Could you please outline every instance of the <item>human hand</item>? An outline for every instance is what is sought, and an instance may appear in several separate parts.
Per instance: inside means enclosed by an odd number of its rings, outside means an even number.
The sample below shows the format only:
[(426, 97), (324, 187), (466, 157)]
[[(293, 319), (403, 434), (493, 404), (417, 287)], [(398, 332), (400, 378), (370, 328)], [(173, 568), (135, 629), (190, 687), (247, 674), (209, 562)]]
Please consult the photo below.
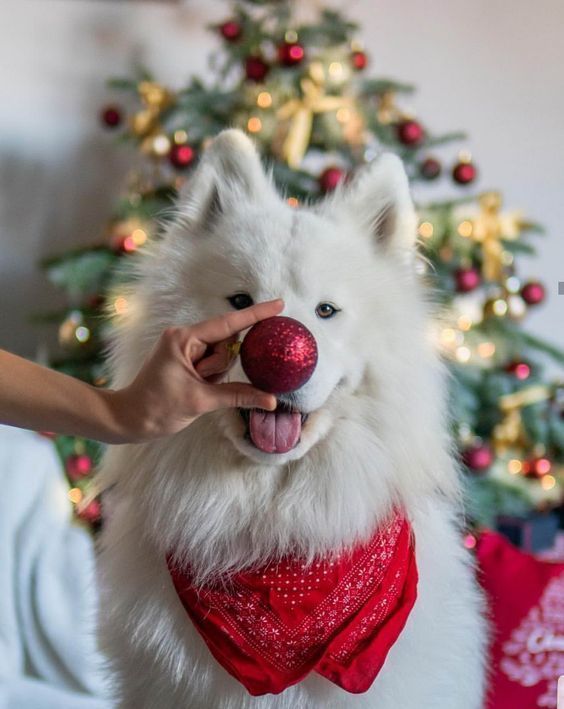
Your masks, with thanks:
[(164, 331), (133, 382), (122, 390), (109, 392), (109, 405), (117, 422), (119, 442), (138, 442), (176, 433), (190, 424), (199, 416), (217, 409), (233, 407), (275, 409), (277, 404), (275, 396), (242, 382), (220, 383), (235, 360), (228, 346), (237, 341), (239, 332), (266, 318), (278, 315), (285, 306), (281, 299), (253, 305), (245, 309), (231, 312), (191, 326), (169, 328)]

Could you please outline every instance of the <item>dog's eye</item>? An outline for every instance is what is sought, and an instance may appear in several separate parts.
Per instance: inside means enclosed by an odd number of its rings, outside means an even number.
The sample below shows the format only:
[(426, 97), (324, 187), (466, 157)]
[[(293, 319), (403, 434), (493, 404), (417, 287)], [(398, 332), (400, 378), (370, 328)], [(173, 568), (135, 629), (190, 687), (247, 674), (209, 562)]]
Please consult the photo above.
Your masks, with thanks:
[(246, 293), (238, 293), (231, 296), (227, 297), (227, 300), (234, 309), (240, 310), (252, 306), (254, 301), (250, 295)]
[(319, 304), (316, 308), (316, 314), (321, 318), (327, 319), (333, 317), (340, 310), (330, 303), (324, 302)]

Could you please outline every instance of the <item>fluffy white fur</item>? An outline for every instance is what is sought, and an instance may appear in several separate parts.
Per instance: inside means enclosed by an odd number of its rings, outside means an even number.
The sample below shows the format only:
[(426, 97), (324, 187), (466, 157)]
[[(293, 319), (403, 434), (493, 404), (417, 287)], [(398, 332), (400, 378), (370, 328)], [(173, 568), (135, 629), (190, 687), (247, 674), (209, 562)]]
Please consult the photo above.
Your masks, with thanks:
[[(255, 302), (283, 296), (286, 314), (303, 322), (317, 337), (320, 361), (309, 383), (286, 400), (310, 415), (297, 446), (287, 454), (264, 454), (244, 438), (244, 423), (235, 409), (208, 414), (174, 437), (142, 445), (114, 447), (106, 454), (101, 473), (101, 486), (111, 487), (112, 516), (103, 533), (100, 563), (103, 581), (101, 637), (112, 666), (120, 707), (130, 709), (305, 709), (351, 707), (378, 709), (480, 709), (484, 683), (485, 632), (481, 599), (470, 560), (462, 546), (456, 518), (460, 515), (458, 480), (446, 432), (443, 373), (427, 337), (426, 304), (413, 268), (415, 216), (403, 167), (397, 157), (385, 154), (318, 207), (292, 209), (277, 195), (250, 141), (239, 131), (226, 131), (215, 140), (178, 203), (178, 214), (163, 240), (139, 261), (128, 315), (118, 322), (110, 353), (114, 386), (128, 384), (161, 331), (167, 326), (194, 323), (227, 310), (227, 297), (240, 291), (251, 294)], [(170, 551), (195, 566), (201, 580), (230, 569), (246, 567), (291, 551), (307, 558), (364, 540), (395, 504), (402, 504), (413, 524), (419, 577), (418, 598), (405, 628), (369, 692), (353, 696), (315, 674), (279, 695), (253, 698), (212, 657), (178, 601), (165, 567), (165, 554)], [(342, 310), (325, 321), (314, 314), (317, 304), (327, 300)], [(238, 363), (229, 378), (246, 381)]]

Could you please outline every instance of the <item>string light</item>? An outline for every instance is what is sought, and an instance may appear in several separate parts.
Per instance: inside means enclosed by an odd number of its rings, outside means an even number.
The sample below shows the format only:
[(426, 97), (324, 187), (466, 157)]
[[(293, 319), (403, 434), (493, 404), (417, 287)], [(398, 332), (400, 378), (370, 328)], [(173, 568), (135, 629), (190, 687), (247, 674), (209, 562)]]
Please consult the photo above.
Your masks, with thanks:
[(295, 197), (289, 197), (287, 200), (287, 202), (289, 206), (294, 208), (298, 206), (299, 204), (299, 202), (297, 198)]
[(272, 104), (272, 95), (267, 91), (261, 91), (257, 97), (257, 105), (261, 108), (269, 108)]
[(285, 31), (285, 35), (284, 38), (286, 43), (292, 44), (297, 42), (298, 40), (298, 33), (294, 30), (290, 30)]
[(495, 315), (500, 317), (506, 314), (508, 309), (508, 305), (506, 301), (501, 299), (498, 299), (493, 302), (492, 306), (492, 310)]
[(461, 346), (456, 349), (455, 355), (457, 360), (462, 363), (465, 363), (469, 361), (471, 357), (471, 352), (469, 348), (465, 346)]
[(142, 246), (147, 240), (147, 235), (145, 231), (141, 229), (136, 229), (131, 233), (131, 238), (133, 242), (136, 246)]
[(187, 142), (188, 136), (187, 132), (184, 130), (180, 129), (175, 131), (174, 134), (173, 138), (175, 143), (178, 144), (183, 144)]
[(70, 501), (74, 504), (79, 504), (83, 498), (83, 492), (78, 488), (74, 487), (69, 490), (67, 494)]
[(540, 481), (541, 487), (545, 490), (550, 490), (554, 488), (556, 484), (556, 480), (554, 476), (550, 475), (544, 475)]
[(457, 324), (460, 330), (464, 331), (468, 331), (471, 329), (472, 325), (472, 321), (466, 316), (462, 316), (458, 319)]
[(434, 230), (434, 226), (431, 222), (425, 221), (420, 224), (418, 230), (419, 235), (423, 238), (430, 238), (433, 234)]
[(168, 154), (170, 150), (171, 145), (168, 137), (164, 135), (159, 135), (154, 138), (152, 147), (155, 154), (159, 156), (163, 156)]
[(508, 461), (507, 467), (510, 474), (515, 475), (519, 474), (523, 469), (523, 465), (521, 461), (517, 459), (512, 459)]
[(459, 235), (463, 237), (467, 238), (471, 236), (473, 231), (473, 225), (471, 221), (467, 220), (461, 222), (458, 226), (457, 230)]
[(77, 340), (81, 343), (87, 342), (91, 334), (89, 329), (85, 326), (79, 326), (75, 332), (75, 336)]
[(259, 133), (262, 128), (262, 122), (258, 117), (254, 116), (254, 117), (249, 118), (247, 125), (248, 131), (252, 133)]
[(477, 350), (480, 357), (484, 358), (488, 358), (492, 357), (495, 353), (496, 349), (495, 344), (491, 342), (483, 342), (478, 345)]
[(330, 62), (328, 69), (330, 78), (337, 81), (343, 78), (344, 73), (344, 69), (342, 63), (338, 62)]
[(476, 545), (477, 541), (475, 536), (471, 534), (467, 534), (464, 538), (463, 543), (465, 548), (470, 549), (472, 549), (476, 547)]
[(121, 315), (125, 314), (128, 309), (128, 302), (126, 298), (122, 296), (118, 296), (114, 302), (114, 309), (117, 315)]

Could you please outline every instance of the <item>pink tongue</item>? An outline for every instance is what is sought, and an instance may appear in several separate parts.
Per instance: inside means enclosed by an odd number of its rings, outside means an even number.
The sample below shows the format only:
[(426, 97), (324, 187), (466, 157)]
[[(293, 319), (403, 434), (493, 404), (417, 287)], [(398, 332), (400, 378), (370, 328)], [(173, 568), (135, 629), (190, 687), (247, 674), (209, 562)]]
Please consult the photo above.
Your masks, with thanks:
[(273, 453), (283, 453), (289, 451), (297, 444), (301, 431), (301, 413), (269, 412), (253, 409), (250, 412), (250, 436), (255, 446), (264, 452)]

